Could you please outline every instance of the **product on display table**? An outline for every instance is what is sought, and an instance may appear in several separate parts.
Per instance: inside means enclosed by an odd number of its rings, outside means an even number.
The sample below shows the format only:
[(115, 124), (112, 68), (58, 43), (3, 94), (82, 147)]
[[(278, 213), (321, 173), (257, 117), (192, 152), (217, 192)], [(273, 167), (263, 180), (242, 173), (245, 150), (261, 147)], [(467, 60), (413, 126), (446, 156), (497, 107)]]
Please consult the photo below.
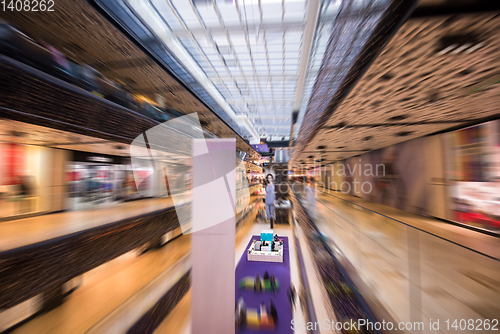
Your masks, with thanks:
[(273, 241), (274, 236), (273, 234), (273, 230), (262, 230), (261, 233), (261, 240), (262, 242), (267, 241)]
[(274, 290), (271, 283), (271, 279), (264, 279), (259, 277), (260, 286), (256, 286), (256, 278), (251, 276), (249, 276), (242, 278), (239, 282), (239, 288), (242, 289), (252, 290), (263, 291), (267, 292), (270, 291), (277, 291), (279, 287), (279, 280), (277, 279), (274, 280)]
[(241, 296), (236, 306), (235, 315), (235, 320), (236, 328), (239, 329), (246, 327), (253, 330), (272, 330), (275, 328), (277, 319), (277, 314), (275, 306), (270, 301), (269, 309), (269, 313), (267, 308), (264, 303), (261, 303), (260, 307), (257, 309), (246, 308), (246, 304)]
[(271, 330), (275, 328), (274, 322), (270, 314), (266, 313), (261, 313), (259, 317), (258, 309), (248, 309), (246, 316), (246, 324), (248, 328), (256, 330)]
[(283, 240), (277, 236), (273, 236), (273, 230), (263, 230), (261, 233), (261, 239), (253, 241), (248, 251), (247, 256), (248, 261), (278, 262), (283, 262)]

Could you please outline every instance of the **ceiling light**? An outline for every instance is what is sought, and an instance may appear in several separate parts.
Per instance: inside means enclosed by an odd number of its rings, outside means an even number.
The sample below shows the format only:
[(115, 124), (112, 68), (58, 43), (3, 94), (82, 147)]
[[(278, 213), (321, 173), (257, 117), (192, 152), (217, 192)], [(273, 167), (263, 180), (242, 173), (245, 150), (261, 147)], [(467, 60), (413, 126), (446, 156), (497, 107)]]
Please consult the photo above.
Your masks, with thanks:
[(465, 53), (469, 53), (475, 50), (484, 45), (484, 43), (479, 43), (477, 44), (465, 51)]
[(443, 55), (448, 52), (453, 50), (452, 54), (456, 54), (470, 47), (470, 46), (478, 44), (481, 41), (479, 35), (471, 33), (460, 32), (462, 33), (456, 33), (452, 35), (442, 36), (439, 41), (438, 48), (440, 51), (437, 55)]
[(439, 52), (438, 55), (443, 55), (457, 46), (457, 44), (454, 44), (450, 46)]
[(463, 50), (471, 45), (472, 44), (469, 43), (465, 44), (453, 51), (452, 54), (455, 54)]

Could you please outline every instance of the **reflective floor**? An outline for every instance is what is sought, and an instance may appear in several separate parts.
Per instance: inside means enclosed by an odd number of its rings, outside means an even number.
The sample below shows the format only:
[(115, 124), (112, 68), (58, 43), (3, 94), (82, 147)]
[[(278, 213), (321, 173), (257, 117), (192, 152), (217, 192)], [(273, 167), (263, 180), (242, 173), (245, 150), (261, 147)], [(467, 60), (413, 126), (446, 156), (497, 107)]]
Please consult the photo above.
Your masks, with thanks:
[(9, 221), (0, 222), (0, 252), (3, 251), (16, 248), (57, 237), (73, 233), (109, 223), (174, 206), (171, 198), (153, 198), (121, 203), (114, 202), (109, 204), (91, 208), (87, 210), (71, 211), (49, 214)]

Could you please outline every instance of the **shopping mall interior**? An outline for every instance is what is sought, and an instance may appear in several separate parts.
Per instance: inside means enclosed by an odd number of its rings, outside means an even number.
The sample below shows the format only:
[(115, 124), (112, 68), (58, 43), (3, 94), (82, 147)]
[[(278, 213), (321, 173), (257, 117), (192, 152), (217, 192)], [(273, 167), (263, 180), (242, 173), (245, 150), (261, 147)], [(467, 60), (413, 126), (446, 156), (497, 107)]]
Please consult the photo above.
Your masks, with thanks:
[(496, 333), (500, 326), (500, 1), (482, 0), (4, 0), (0, 4), (0, 332), (20, 334), (135, 333), (253, 334), (258, 333)]

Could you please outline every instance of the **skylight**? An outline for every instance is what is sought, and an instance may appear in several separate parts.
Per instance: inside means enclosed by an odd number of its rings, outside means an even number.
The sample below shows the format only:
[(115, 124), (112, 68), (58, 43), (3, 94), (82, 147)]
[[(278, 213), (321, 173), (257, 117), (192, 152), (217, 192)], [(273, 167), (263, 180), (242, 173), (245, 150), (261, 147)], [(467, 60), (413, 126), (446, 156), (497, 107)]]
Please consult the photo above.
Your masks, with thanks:
[[(162, 25), (167, 39), (175, 39), (180, 51), (174, 52), (181, 63), (205, 89), (215, 102), (234, 118), (248, 118), (253, 127), (250, 131), (261, 137), (286, 137), (290, 135), (292, 111), (298, 109), (303, 113), (309, 99), (324, 53), (338, 8), (338, 1), (325, 1), (314, 7), (306, 0), (240, 0), (228, 1), (196, 0), (192, 1), (180, 0), (124, 0), (143, 20), (147, 25), (155, 26), (158, 31)], [(316, 28), (312, 35), (313, 41), (308, 51), (303, 49), (307, 20), (315, 20), (318, 16)], [(301, 92), (297, 95), (302, 52), (310, 53), (309, 61), (306, 65)], [(172, 40), (167, 48), (172, 49)]]

